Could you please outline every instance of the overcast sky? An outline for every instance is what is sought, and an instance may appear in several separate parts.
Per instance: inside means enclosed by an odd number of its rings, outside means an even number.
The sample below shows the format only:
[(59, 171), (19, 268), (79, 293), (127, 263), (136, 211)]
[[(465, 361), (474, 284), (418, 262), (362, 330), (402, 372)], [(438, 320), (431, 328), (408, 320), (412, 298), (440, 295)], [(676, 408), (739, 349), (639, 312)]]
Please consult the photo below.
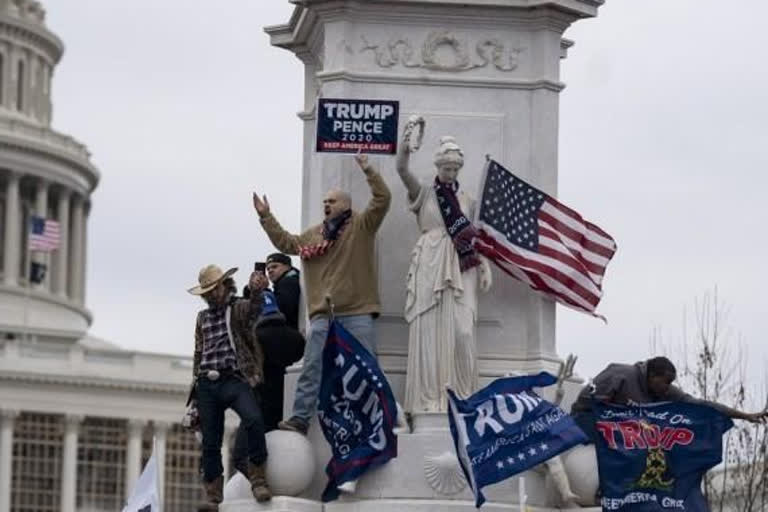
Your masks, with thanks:
[[(301, 125), (295, 114), (302, 106), (303, 74), (301, 63), (290, 53), (271, 47), (262, 26), (287, 22), (293, 7), (285, 0), (230, 0), (223, 2), (192, 0), (47, 0), (48, 26), (65, 41), (66, 52), (54, 75), (54, 127), (86, 143), (102, 173), (89, 224), (88, 303), (95, 315), (92, 333), (128, 349), (191, 355), (194, 314), (202, 303), (186, 293), (204, 262), (232, 263), (244, 270), (273, 249), (257, 224), (248, 195), (255, 186), (267, 191), (286, 228), (299, 230)], [(740, 0), (738, 10), (711, 0), (608, 0), (596, 19), (577, 22), (565, 35), (576, 42), (562, 66), (562, 79), (568, 86), (561, 95), (559, 197), (613, 235), (620, 248), (607, 273), (601, 310), (609, 324), (563, 308), (558, 311), (558, 351), (579, 353), (578, 373), (589, 377), (611, 361), (631, 362), (648, 356), (650, 332), (656, 327), (671, 344), (680, 339), (684, 307), (716, 285), (730, 308), (729, 324), (748, 344), (753, 377), (764, 373), (766, 300), (760, 290), (768, 285), (765, 194), (768, 168), (766, 32), (763, 26), (768, 10), (765, 0)]]

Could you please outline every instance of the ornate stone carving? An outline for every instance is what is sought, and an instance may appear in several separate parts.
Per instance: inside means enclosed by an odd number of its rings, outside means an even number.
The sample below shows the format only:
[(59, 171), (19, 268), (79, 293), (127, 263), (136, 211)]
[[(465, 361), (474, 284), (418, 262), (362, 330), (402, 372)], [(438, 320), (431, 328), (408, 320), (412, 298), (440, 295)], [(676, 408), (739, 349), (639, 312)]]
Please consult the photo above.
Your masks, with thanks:
[(483, 62), (482, 66), (488, 65), (488, 57), (487, 52), (491, 51), (491, 60), (496, 68), (502, 71), (512, 71), (518, 67), (518, 56), (525, 49), (518, 47), (511, 47), (506, 53), (505, 59), (505, 44), (496, 38), (491, 38), (477, 43), (477, 52)]
[(475, 55), (470, 55), (470, 46), (466, 40), (450, 30), (439, 30), (428, 33), (418, 53), (408, 38), (392, 37), (387, 44), (376, 44), (369, 41), (366, 37), (362, 36), (363, 43), (360, 52), (371, 51), (374, 56), (374, 62), (381, 68), (391, 68), (398, 65), (408, 68), (423, 68), (438, 71), (454, 72), (486, 67), (490, 64), (500, 71), (507, 72), (515, 70), (518, 66), (520, 54), (525, 48), (509, 45), (496, 38), (485, 38), (475, 44)]
[(449, 496), (460, 492), (466, 487), (467, 482), (456, 457), (452, 452), (447, 451), (439, 455), (433, 456), (425, 456), (424, 461), (424, 472), (426, 480), (432, 489), (441, 494)]
[(419, 67), (423, 65), (414, 57), (415, 52), (412, 44), (409, 39), (405, 38), (391, 39), (389, 43), (385, 46), (371, 43), (362, 35), (363, 45), (360, 52), (368, 50), (373, 51), (375, 61), (380, 67), (389, 68), (396, 64), (400, 64), (406, 67)]
[[(469, 53), (466, 43), (456, 35), (449, 31), (444, 30), (430, 33), (423, 44), (422, 51), (423, 67), (433, 70), (444, 71), (460, 71), (477, 67), (470, 60)], [(448, 48), (452, 51), (453, 59), (442, 60), (440, 57), (439, 49), (442, 47)]]

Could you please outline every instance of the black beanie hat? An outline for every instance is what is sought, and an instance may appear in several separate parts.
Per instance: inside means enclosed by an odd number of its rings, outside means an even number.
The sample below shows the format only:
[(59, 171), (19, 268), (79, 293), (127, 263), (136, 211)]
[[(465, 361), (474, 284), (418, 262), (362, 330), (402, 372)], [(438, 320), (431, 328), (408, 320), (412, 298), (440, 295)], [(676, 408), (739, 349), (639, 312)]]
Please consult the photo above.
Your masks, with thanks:
[(266, 264), (275, 262), (284, 264), (288, 266), (292, 266), (291, 258), (287, 255), (282, 253), (273, 253), (268, 256), (266, 260)]

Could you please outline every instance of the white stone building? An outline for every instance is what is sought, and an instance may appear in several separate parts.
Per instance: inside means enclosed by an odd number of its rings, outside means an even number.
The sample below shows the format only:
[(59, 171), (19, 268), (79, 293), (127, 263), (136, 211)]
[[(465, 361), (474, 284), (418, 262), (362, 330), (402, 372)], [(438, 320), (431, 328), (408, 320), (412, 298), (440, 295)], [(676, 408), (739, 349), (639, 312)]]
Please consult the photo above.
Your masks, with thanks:
[[(85, 146), (69, 136), (51, 129), (52, 105), (50, 94), (53, 71), (63, 52), (63, 42), (44, 25), (45, 13), (38, 1), (0, 0), (0, 238), (2, 245), (0, 252), (0, 512), (20, 512), (120, 510), (151, 449), (153, 435), (157, 438), (164, 473), (166, 510), (190, 511), (199, 498), (197, 441), (178, 427), (191, 375), (191, 360), (178, 357), (127, 351), (87, 335), (92, 316), (85, 302), (87, 224), (91, 209), (91, 195), (100, 177)], [(48, 274), (41, 284), (31, 286), (28, 280), (27, 227), (30, 214), (59, 220), (62, 231), (62, 247), (51, 254), (32, 253), (32, 259), (48, 265)]]

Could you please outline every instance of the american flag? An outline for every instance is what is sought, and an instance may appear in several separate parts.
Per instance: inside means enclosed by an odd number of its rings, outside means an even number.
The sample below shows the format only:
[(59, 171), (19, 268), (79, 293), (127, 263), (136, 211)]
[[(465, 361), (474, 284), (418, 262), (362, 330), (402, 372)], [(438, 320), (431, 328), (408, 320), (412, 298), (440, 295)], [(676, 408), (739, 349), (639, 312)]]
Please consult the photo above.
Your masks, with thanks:
[(576, 212), (515, 176), (495, 161), (489, 160), (485, 168), (480, 202), (476, 222), (480, 234), (475, 240), (475, 248), (508, 274), (526, 283), (532, 288), (569, 307), (596, 315), (595, 310), (602, 296), (602, 282), (606, 268), (617, 248), (614, 239), (600, 228), (585, 220)]
[(41, 251), (48, 252), (59, 248), (60, 244), (60, 224), (56, 221), (47, 219), (37, 216), (31, 216), (30, 221), (29, 244), (29, 251)]

